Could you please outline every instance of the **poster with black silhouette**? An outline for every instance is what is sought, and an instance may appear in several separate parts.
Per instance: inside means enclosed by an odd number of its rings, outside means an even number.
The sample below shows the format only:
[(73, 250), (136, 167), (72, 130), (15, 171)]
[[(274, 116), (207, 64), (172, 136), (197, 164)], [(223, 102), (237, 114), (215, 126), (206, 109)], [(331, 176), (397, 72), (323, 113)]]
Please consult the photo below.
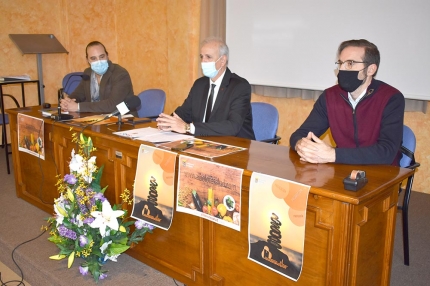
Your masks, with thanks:
[(134, 185), (134, 204), (131, 216), (136, 219), (139, 219), (165, 230), (169, 230), (173, 217), (174, 195), (174, 184), (176, 157), (176, 153), (156, 148), (151, 146), (141, 145), (139, 150)]
[(301, 273), (303, 262), (307, 200), (310, 188), (309, 186), (263, 174), (254, 172), (251, 177), (249, 196), (249, 251), (248, 258), (253, 261), (278, 273), (292, 280), (297, 281)]
[(18, 150), (32, 155), (38, 157), (43, 160), (45, 159), (45, 155), (44, 128), (44, 120), (42, 119), (26, 115), (27, 114), (18, 113), (17, 122), (18, 128)]
[(209, 161), (181, 155), (179, 157), (177, 192), (177, 203), (176, 210), (207, 219), (215, 223), (240, 231), (241, 211), (240, 212), (241, 198), (241, 189), (243, 169), (241, 169)]

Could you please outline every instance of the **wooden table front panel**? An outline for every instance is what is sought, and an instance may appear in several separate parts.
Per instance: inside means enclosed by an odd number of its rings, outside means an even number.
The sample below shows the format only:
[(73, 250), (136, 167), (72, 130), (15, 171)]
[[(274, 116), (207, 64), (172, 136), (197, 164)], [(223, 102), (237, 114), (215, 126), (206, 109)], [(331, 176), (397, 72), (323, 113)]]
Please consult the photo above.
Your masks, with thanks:
[[(136, 246), (128, 251), (130, 255), (188, 285), (388, 285), (393, 245), (398, 183), (413, 171), (389, 166), (357, 166), (367, 171), (369, 182), (364, 189), (357, 192), (350, 192), (343, 189), (342, 179), (356, 166), (329, 164), (308, 164), (300, 162), (297, 154), (286, 147), (235, 138), (216, 137), (208, 139), (248, 148), (249, 150), (214, 159), (216, 162), (244, 169), (241, 209), (242, 213), (240, 232), (185, 213), (174, 212), (172, 224), (168, 231), (157, 229)], [(308, 201), (303, 268), (299, 280), (295, 282), (248, 259), (248, 220), (249, 184), (252, 171), (259, 172), (312, 185)], [(59, 196), (55, 186), (57, 173), (63, 175), (69, 172), (70, 151), (77, 146), (71, 142), (72, 133), (64, 123), (55, 123), (49, 119), (45, 121), (45, 161), (18, 150), (16, 115), (23, 111), (32, 116), (40, 116), (35, 106), (31, 111), (19, 109), (10, 111), (13, 155), (17, 195), (49, 213), (53, 210), (53, 200)], [(93, 126), (84, 132), (91, 137), (97, 150), (93, 155), (97, 157), (97, 166), (104, 165), (102, 186), (109, 186), (105, 194), (111, 202), (120, 203), (120, 195), (125, 188), (133, 190), (139, 145), (143, 142), (123, 138), (113, 135), (110, 126)], [(80, 128), (74, 128), (75, 132), (79, 132)]]

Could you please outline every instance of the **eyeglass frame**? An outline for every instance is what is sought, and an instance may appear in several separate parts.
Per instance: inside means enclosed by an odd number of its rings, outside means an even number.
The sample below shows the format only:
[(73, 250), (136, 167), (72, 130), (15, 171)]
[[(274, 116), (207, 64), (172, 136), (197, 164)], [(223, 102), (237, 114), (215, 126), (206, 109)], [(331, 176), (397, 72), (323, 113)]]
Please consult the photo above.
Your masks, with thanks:
[(342, 62), (342, 61), (339, 60), (334, 63), (339, 67), (337, 67), (338, 71), (341, 67), (343, 65), (348, 62), (350, 63), (350, 66), (349, 69), (346, 65), (345, 68), (347, 70), (351, 70), (353, 68), (354, 64), (358, 63), (362, 63), (367, 64), (370, 62), (360, 62), (353, 60), (347, 60)]

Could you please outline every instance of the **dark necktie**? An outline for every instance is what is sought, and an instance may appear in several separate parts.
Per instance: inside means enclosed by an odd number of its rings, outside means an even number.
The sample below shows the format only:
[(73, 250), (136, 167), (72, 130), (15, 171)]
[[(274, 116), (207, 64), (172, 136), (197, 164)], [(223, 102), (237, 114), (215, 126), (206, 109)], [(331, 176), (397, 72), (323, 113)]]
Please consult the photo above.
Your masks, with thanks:
[(206, 111), (205, 122), (208, 122), (211, 114), (212, 107), (212, 103), (214, 95), (214, 89), (216, 85), (215, 84), (211, 84), (211, 89), (209, 97), (207, 103)]

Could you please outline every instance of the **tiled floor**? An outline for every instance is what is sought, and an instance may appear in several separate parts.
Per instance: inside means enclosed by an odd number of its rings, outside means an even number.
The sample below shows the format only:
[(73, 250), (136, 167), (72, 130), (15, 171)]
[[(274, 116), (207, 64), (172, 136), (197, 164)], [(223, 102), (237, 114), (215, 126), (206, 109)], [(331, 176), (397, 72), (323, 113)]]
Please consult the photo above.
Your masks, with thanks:
[[(15, 273), (9, 268), (1, 262), (0, 263), (0, 277), (1, 279), (0, 284), (3, 285), (18, 285), (21, 280), (21, 277)], [(19, 285), (26, 286), (31, 286), (29, 283), (24, 280), (24, 285), (22, 284)], [(16, 283), (14, 282), (12, 281), (16, 281)]]

